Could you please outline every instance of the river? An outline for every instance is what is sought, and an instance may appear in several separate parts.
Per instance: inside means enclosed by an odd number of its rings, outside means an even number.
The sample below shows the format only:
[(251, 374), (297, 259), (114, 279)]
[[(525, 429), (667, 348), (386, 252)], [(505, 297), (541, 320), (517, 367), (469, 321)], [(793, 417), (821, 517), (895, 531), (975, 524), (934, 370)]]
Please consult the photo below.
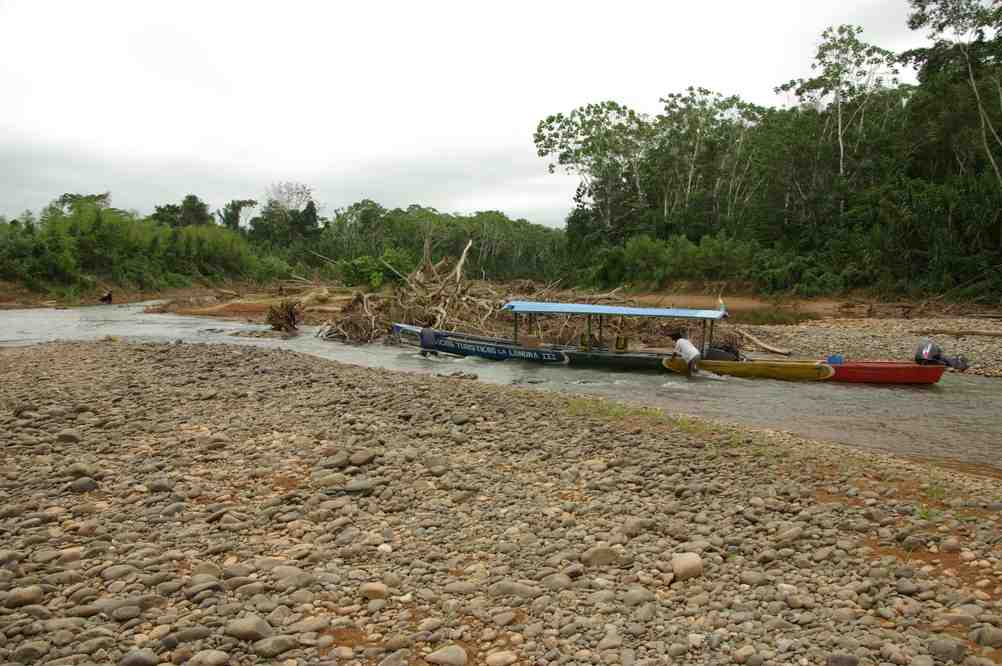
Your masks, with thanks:
[(144, 303), (59, 309), (0, 310), (0, 346), (23, 345), (60, 340), (95, 340), (110, 336), (137, 341), (235, 344), (288, 349), (351, 364), (421, 373), (473, 372), (484, 382), (525, 385), (538, 389), (602, 396), (661, 408), (668, 412), (691, 414), (737, 424), (785, 431), (809, 437), (897, 455), (950, 460), (970, 465), (1002, 467), (1002, 381), (949, 372), (933, 387), (896, 387), (704, 377), (691, 380), (670, 374), (603, 371), (476, 359), (425, 358), (411, 349), (382, 345), (352, 346), (316, 339), (309, 328), (294, 339), (233, 337), (230, 333), (264, 330), (268, 327), (234, 321), (163, 314), (143, 314)]

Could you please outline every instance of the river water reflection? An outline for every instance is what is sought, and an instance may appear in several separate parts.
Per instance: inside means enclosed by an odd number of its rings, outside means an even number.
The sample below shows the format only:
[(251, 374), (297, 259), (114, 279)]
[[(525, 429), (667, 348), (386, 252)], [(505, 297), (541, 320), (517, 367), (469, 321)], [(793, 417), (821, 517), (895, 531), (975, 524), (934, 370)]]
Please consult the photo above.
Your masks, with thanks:
[(109, 336), (138, 341), (235, 344), (288, 349), (352, 364), (421, 373), (474, 372), (486, 383), (530, 385), (537, 389), (603, 396), (662, 408), (670, 412), (693, 414), (756, 427), (769, 428), (894, 454), (950, 459), (972, 464), (1002, 467), (1002, 381), (949, 373), (933, 387), (891, 387), (820, 383), (797, 383), (710, 376), (690, 381), (670, 374), (603, 371), (472, 359), (428, 359), (409, 349), (380, 345), (352, 346), (315, 339), (307, 328), (301, 336), (287, 340), (235, 337), (230, 333), (267, 329), (263, 326), (233, 321), (163, 314), (143, 314), (143, 304), (56, 309), (0, 310), (0, 346), (22, 345), (61, 340), (94, 340)]

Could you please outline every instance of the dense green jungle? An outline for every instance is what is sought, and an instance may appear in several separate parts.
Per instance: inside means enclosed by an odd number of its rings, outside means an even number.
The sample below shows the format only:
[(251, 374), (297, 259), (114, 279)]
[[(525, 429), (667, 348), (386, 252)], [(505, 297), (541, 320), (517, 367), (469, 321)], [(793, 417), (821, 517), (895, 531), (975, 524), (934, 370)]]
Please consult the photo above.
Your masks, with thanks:
[[(466, 266), (468, 276), (499, 281), (525, 279), (593, 287), (631, 286), (653, 290), (677, 281), (728, 282), (761, 292), (809, 297), (861, 291), (888, 296), (942, 295), (952, 299), (999, 303), (1002, 292), (1002, 5), (972, 0), (912, 0), (908, 27), (928, 37), (925, 47), (898, 54), (866, 41), (863, 26), (837, 25), (821, 34), (809, 78), (777, 82), (775, 93), (789, 102), (769, 108), (697, 86), (664, 95), (658, 114), (641, 113), (615, 101), (591, 102), (544, 117), (531, 134), (538, 154), (550, 171), (574, 174), (580, 181), (562, 230), (491, 211), (455, 215), (419, 205), (390, 209), (367, 199), (323, 214), (310, 185), (280, 181), (259, 197), (233, 200), (214, 212), (197, 194), (155, 205), (151, 214), (114, 208), (111, 193), (63, 194), (42, 209), (0, 219), (0, 280), (72, 298), (109, 284), (151, 290), (229, 279), (268, 281), (300, 275), (377, 289), (413, 269), (428, 250), (434, 258), (461, 253), (468, 240), (474, 241)], [(915, 83), (901, 82), (901, 71), (917, 71)]]

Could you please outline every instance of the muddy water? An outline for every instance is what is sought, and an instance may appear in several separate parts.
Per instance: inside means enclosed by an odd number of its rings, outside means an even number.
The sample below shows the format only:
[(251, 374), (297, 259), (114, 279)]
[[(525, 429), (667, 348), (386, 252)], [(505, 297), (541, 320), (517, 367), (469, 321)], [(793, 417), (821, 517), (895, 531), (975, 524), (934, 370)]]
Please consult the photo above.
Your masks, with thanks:
[(933, 387), (889, 387), (818, 383), (796, 383), (708, 376), (690, 381), (674, 375), (654, 373), (615, 373), (595, 370), (536, 366), (511, 361), (500, 363), (477, 359), (427, 359), (412, 350), (383, 345), (351, 346), (317, 340), (307, 331), (295, 339), (283, 340), (234, 337), (231, 332), (263, 330), (267, 327), (239, 322), (163, 314), (145, 315), (141, 304), (113, 306), (0, 311), (0, 345), (23, 345), (58, 340), (94, 340), (109, 336), (140, 341), (237, 344), (289, 349), (353, 364), (422, 373), (474, 372), (485, 382), (526, 385), (539, 389), (595, 395), (658, 407), (670, 412), (700, 415), (734, 423), (787, 431), (814, 438), (835, 441), (861, 448), (903, 455), (954, 460), (969, 464), (1002, 467), (1002, 381), (950, 373)]

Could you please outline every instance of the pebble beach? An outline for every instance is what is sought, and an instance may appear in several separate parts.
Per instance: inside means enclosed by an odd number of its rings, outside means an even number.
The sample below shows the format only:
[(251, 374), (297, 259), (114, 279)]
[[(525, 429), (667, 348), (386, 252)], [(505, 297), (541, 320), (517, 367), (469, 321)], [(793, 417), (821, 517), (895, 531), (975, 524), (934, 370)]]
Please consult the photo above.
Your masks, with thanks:
[(1002, 469), (956, 470), (763, 431), (754, 431), (598, 400), (448, 378), (361, 368), (284, 351), (223, 345), (139, 344), (104, 341), (0, 349), (0, 664), (92, 665), (355, 664), (402, 665), (614, 664), (983, 665), (1002, 663)]

